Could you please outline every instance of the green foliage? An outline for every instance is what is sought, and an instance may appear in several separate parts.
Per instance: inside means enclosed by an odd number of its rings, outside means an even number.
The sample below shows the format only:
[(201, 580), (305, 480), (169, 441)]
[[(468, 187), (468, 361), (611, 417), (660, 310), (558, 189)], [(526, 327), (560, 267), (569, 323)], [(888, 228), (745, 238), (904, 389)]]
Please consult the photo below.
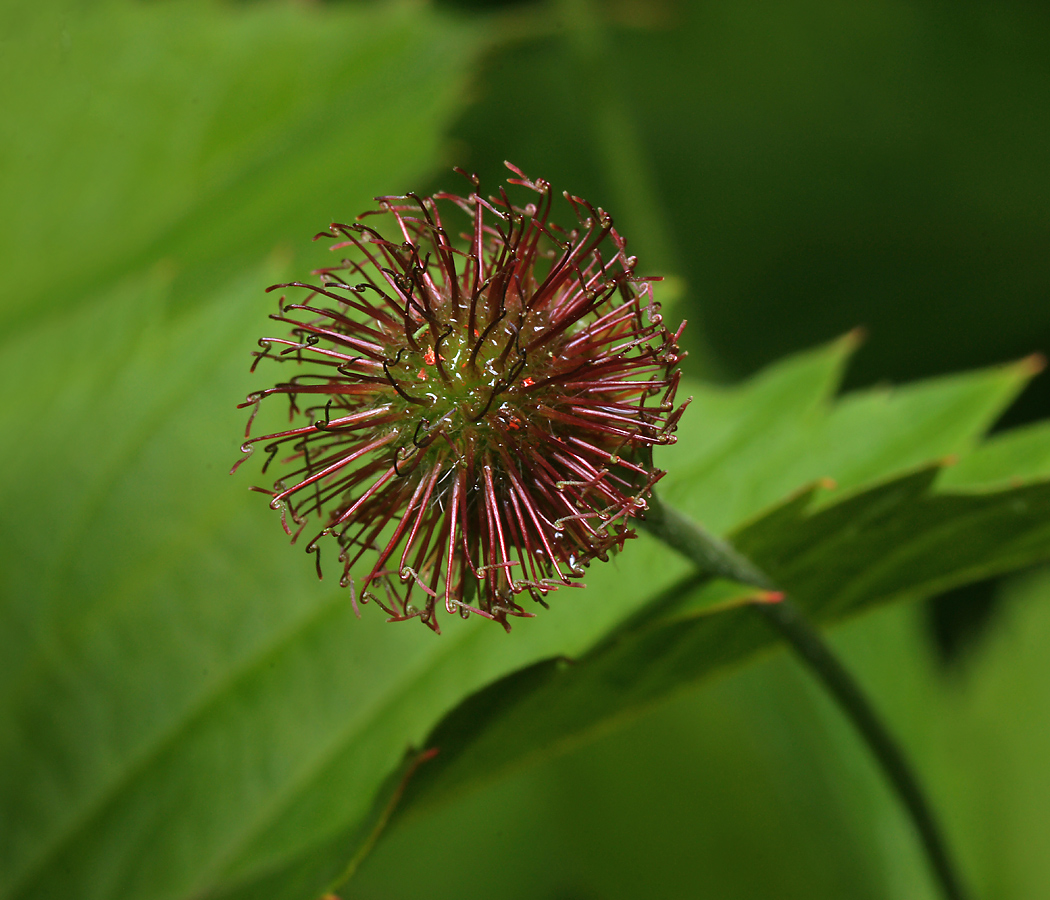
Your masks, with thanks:
[[(841, 713), (788, 654), (772, 654), (660, 705), (619, 729), (448, 801), (392, 830), (342, 896), (365, 900), (405, 900), (425, 894), (435, 900), (459, 899), (467, 882), (473, 895), (517, 899), (573, 897), (613, 900), (691, 895), (729, 900), (834, 898), (935, 900), (937, 894), (899, 806)], [(1039, 895), (1050, 876), (1050, 860), (1041, 850), (1050, 838), (1045, 757), (1050, 750), (1050, 726), (1039, 712), (1049, 701), (1050, 586), (1045, 571), (1012, 581), (1001, 597), (1004, 606), (993, 633), (962, 670), (947, 678), (929, 644), (922, 605), (894, 604), (835, 628), (830, 637), (907, 747), (925, 781), (976, 897), (994, 900)]]
[[(753, 592), (728, 582), (696, 583), (684, 562), (645, 536), (589, 575), (587, 590), (557, 593), (550, 611), (517, 625), (511, 637), (474, 619), (438, 638), (416, 626), (387, 626), (374, 608), (357, 621), (344, 591), (313, 579), (309, 559), (291, 549), (245, 475), (227, 476), (244, 422), (233, 406), (253, 385), (245, 363), (270, 305), (260, 288), (318, 258), (298, 248), (330, 220), (351, 217), (377, 192), (402, 190), (432, 174), (484, 41), (478, 27), (417, 4), (307, 6), (113, 3), (3, 9), (0, 257), (6, 276), (0, 307), (0, 382), (9, 386), (0, 413), (0, 749), (0, 898), (310, 898), (357, 863), (389, 816), (418, 814), (514, 767), (543, 759), (772, 644), (746, 604)], [(688, 386), (695, 398), (676, 446), (657, 461), (671, 473), (660, 488), (670, 502), (736, 541), (822, 623), (1050, 558), (1050, 434), (1044, 426), (982, 439), (1034, 370), (1031, 362), (834, 399), (853, 337), (778, 364), (740, 387)], [(418, 752), (433, 745), (442, 750), (406, 780)]]
[(55, 314), (72, 309), (137, 269), (163, 260), (175, 270), (178, 306), (200, 302), (217, 279), (236, 275), (280, 245), (286, 254), (337, 217), (363, 206), (394, 172), (415, 180), (430, 172), (439, 153), (442, 129), (460, 105), (464, 78), (480, 47), (477, 31), (402, 2), (329, 9), (274, 3), (237, 7), (202, 2), (74, 4), (55, 0), (30, 14), (29, 8), (9, 3), (2, 12), (6, 40), (0, 89), (5, 118), (0, 160), (5, 176), (0, 187), (0, 260), (6, 274), (0, 323), (31, 322), (45, 306)]
[[(428, 175), (480, 43), (474, 30), (408, 4), (324, 9), (281, 5), (234, 7), (184, 3), (147, 6), (116, 3), (93, 8), (55, 7), (32, 16), (6, 8), (4, 177), (2, 187), (5, 282), (0, 370), (8, 391), (0, 412), (2, 649), (0, 653), (0, 801), (5, 825), (0, 848), (0, 896), (183, 897), (208, 889), (238, 867), (253, 871), (271, 858), (252, 844), (279, 817), (296, 784), (331, 748), (312, 726), (346, 728), (348, 699), (385, 667), (427, 650), (421, 634), (385, 632), (405, 653), (379, 639), (348, 653), (339, 635), (357, 624), (343, 595), (314, 582), (239, 481), (227, 476), (245, 422), (232, 405), (249, 389), (245, 360), (271, 302), (260, 289), (284, 274), (290, 251), (334, 218), (354, 215), (378, 190), (405, 187)], [(369, 808), (370, 795), (358, 791), (339, 815)], [(295, 838), (308, 844), (327, 825), (321, 816)], [(380, 752), (371, 767), (381, 780), (390, 759)], [(368, 718), (367, 696), (349, 715)], [(35, 82), (13, 73), (39, 70)]]
[[(819, 401), (834, 390), (833, 376), (845, 345), (841, 345), (791, 361), (745, 387), (727, 392), (702, 390), (681, 436), (685, 461), (672, 467), (666, 492), (683, 510), (717, 517), (721, 506), (733, 504), (737, 517), (746, 518), (768, 479), (797, 477), (797, 466), (849, 484), (812, 509), (816, 486), (801, 490), (731, 533), (734, 544), (781, 585), (814, 622), (828, 622), (890, 600), (921, 595), (1050, 559), (1050, 484), (1044, 480), (1007, 490), (944, 494), (930, 492), (940, 466), (895, 475), (892, 457), (904, 464), (967, 450), (1028, 376), (1026, 364), (910, 387), (899, 392), (849, 396), (835, 406)], [(629, 621), (570, 664), (557, 658), (490, 686), (448, 717), (424, 743), (442, 750), (409, 787), (409, 803), (453, 796), (473, 781), (573, 742), (635, 708), (643, 707), (774, 642), (775, 637), (746, 605), (757, 592), (718, 581), (698, 587), (688, 579), (633, 613)], [(727, 482), (756, 487), (756, 494), (741, 500), (726, 490), (722, 500), (710, 494), (718, 472)], [(741, 447), (761, 448), (746, 460), (722, 455), (738, 439)], [(661, 559), (649, 559), (645, 566), (651, 576), (665, 566)], [(697, 433), (704, 429), (715, 438), (705, 445)]]

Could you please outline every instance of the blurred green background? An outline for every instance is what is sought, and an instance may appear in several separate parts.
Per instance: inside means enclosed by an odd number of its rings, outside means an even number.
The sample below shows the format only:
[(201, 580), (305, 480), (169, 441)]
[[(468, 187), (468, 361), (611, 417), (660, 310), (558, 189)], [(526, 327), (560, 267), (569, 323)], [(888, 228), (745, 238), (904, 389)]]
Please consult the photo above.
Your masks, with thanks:
[[(318, 258), (306, 239), (330, 221), (354, 217), (372, 194), (459, 188), (453, 164), (478, 172), (490, 188), (503, 178), (502, 159), (610, 210), (645, 270), (672, 275), (666, 294), (689, 321), (687, 368), (706, 377), (735, 381), (777, 357), (863, 325), (869, 337), (848, 375), (851, 386), (905, 380), (1050, 350), (1050, 11), (1029, 2), (704, 2), (685, 0), (553, 0), (547, 3), (446, 2), (270, 3), (161, 2), (27, 5), (5, 0), (0, 38), (0, 256), (5, 262), (0, 337), (25, 355), (27, 379), (62, 382), (36, 369), (49, 359), (48, 331), (114, 285), (157, 284), (155, 309), (132, 303), (146, 323), (191, 313), (215, 292), (237, 284), (233, 315), (260, 323), (272, 304), (256, 287)], [(783, 654), (685, 696), (589, 746), (521, 773), (390, 833), (343, 894), (364, 898), (923, 898), (933, 896), (907, 825), (847, 726)], [(913, 607), (887, 610), (842, 629), (835, 637), (927, 775), (968, 874), (984, 898), (1037, 897), (1050, 881), (1049, 660), (1050, 580), (1036, 572)], [(1010, 424), (1050, 416), (1050, 378), (1036, 380), (1007, 417)], [(231, 329), (207, 334), (240, 367), (254, 340)], [(6, 558), (31, 563), (41, 555), (33, 534), (13, 530)], [(68, 418), (48, 426), (56, 442), (78, 440), (75, 365)], [(10, 595), (30, 596), (31, 576), (8, 569), (1, 578)], [(2, 495), (8, 517), (34, 501), (31, 485)], [(8, 626), (14, 636), (33, 633), (31, 597)], [(6, 382), (4, 406), (32, 418), (35, 407)], [(105, 352), (114, 335), (84, 329), (84, 352)], [(8, 432), (6, 465), (17, 472), (24, 444)], [(126, 425), (114, 400), (113, 434)]]

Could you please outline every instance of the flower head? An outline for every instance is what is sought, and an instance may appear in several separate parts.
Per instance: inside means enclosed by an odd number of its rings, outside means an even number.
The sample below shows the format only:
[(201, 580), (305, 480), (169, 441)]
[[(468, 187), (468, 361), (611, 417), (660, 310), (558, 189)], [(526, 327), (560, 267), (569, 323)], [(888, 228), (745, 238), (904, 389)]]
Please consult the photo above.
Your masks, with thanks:
[(529, 616), (517, 600), (526, 592), (542, 606), (552, 589), (577, 584), (589, 562), (621, 547), (661, 472), (651, 465), (652, 445), (670, 443), (683, 407), (675, 408), (679, 334), (665, 329), (647, 278), (640, 277), (607, 213), (566, 194), (580, 222), (567, 232), (549, 222), (552, 196), (547, 182), (530, 180), (511, 165), (510, 183), (535, 193), (534, 202), (516, 206), (503, 188), (495, 198), (472, 193), (377, 198), (378, 209), (323, 233), (346, 258), (314, 273), (317, 282), (274, 285), (304, 291), (293, 303), (282, 296), (274, 320), (290, 326), (289, 336), (262, 338), (252, 370), (263, 360), (294, 367), (293, 377), (249, 396), (242, 407), (254, 406), (246, 436), (264, 398), (285, 396), (294, 428), (249, 439), (241, 447), (247, 456), (261, 442), (268, 455), (262, 470), (280, 464), (280, 476), (266, 492), (294, 541), (312, 519), (320, 529), (307, 543), (321, 575), (321, 539), (332, 537), (352, 603), (374, 601), (395, 621), (416, 617), (439, 631), (437, 609), (494, 619), (509, 629), (508, 616)]

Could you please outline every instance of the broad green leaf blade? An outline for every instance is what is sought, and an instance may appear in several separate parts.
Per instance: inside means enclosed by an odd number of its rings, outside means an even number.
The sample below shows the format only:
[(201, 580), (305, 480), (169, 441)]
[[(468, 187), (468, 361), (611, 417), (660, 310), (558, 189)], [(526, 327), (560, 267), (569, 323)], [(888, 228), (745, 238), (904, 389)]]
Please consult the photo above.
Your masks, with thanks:
[(314, 261), (322, 251), (308, 240), (330, 222), (355, 215), (400, 172), (415, 186), (438, 155), (444, 127), (462, 103), (466, 75), (479, 50), (480, 32), (408, 1), (308, 6), (287, 3), (231, 5), (193, 2), (141, 4), (112, 0), (101, 4), (46, 3), (23, 8), (11, 3), (2, 11), (6, 51), (0, 57), (0, 103), (6, 112), (0, 132), (0, 210), (0, 262), (6, 275), (0, 320), (6, 327), (29, 322), (42, 310), (70, 310), (134, 270), (167, 258), (176, 268), (173, 302), (191, 304), (278, 246)]
[[(230, 844), (241, 842), (265, 809), (325, 750), (326, 733), (367, 717), (370, 678), (393, 679), (389, 668), (431, 648), (413, 631), (385, 630), (356, 650), (343, 641), (347, 631), (366, 637), (343, 594), (316, 582), (248, 495), (245, 482), (229, 478), (226, 463), (236, 456), (236, 414), (228, 401), (247, 389), (243, 361), (228, 358), (258, 302), (260, 272), (197, 315), (136, 339), (141, 353), (85, 389), (89, 424), (60, 413), (66, 398), (55, 398), (54, 441), (19, 470), (28, 478), (5, 486), (4, 501), (22, 512), (19, 540), (4, 541), (5, 595), (3, 709), (13, 727), (1, 737), (3, 807), (19, 811), (2, 867), (4, 896), (38, 896), (58, 890), (85, 896), (183, 896), (213, 881)], [(368, 811), (373, 785), (345, 798), (349, 811)], [(93, 309), (102, 327), (120, 322), (121, 303), (111, 318), (102, 304)], [(52, 472), (61, 473), (54, 498), (38, 498)], [(74, 347), (85, 323), (75, 317), (66, 324)], [(62, 504), (59, 493), (70, 482), (81, 488)], [(378, 786), (390, 766), (385, 757), (374, 776)], [(63, 511), (58, 529), (50, 523), (57, 508)], [(56, 329), (49, 330), (52, 347), (61, 346)]]
[[(342, 896), (358, 898), (460, 898), (466, 877), (474, 895), (514, 900), (582, 894), (614, 900), (695, 895), (723, 898), (791, 897), (821, 900), (937, 897), (909, 823), (856, 734), (806, 671), (785, 653), (776, 653), (655, 708), (617, 731), (454, 800), (391, 831)], [(896, 604), (837, 627), (830, 638), (909, 754), (930, 795), (973, 892), (981, 898), (1038, 896), (1050, 877), (1050, 859), (1042, 851), (1050, 839), (1050, 822), (1044, 812), (1050, 800), (1050, 723), (1032, 713), (1050, 704), (1050, 660), (1044, 650), (1050, 637), (1050, 583), (1044, 570), (1040, 579), (1012, 578), (980, 647), (946, 672), (929, 640), (927, 611), (915, 604)], [(477, 840), (436, 841), (437, 835), (499, 834), (492, 852), (479, 852)]]
[(962, 494), (929, 492), (938, 470), (927, 469), (863, 492), (807, 515), (798, 515), (794, 522), (773, 530), (760, 521), (736, 536), (741, 550), (751, 556), (818, 621), (833, 621), (879, 602), (933, 593), (1039, 563), (1048, 557), (1050, 534), (1050, 480), (1005, 490)]
[[(275, 244), (293, 240), (315, 252), (308, 238), (333, 218), (351, 218), (379, 191), (404, 190), (432, 172), (441, 139), (481, 45), (476, 29), (410, 3), (328, 7), (109, 4), (25, 14), (5, 7), (5, 120), (2, 140), (5, 283), (0, 371), (10, 390), (0, 411), (0, 501), (8, 512), (0, 542), (0, 715), (10, 725), (0, 733), (0, 896), (181, 897), (206, 890), (303, 776), (331, 739), (369, 716), (370, 693), (396, 689), (398, 667), (437, 648), (418, 633), (359, 627), (344, 595), (316, 582), (239, 480), (227, 476), (244, 422), (232, 406), (248, 391), (247, 356), (272, 304), (261, 288), (285, 275)], [(400, 732), (361, 773), (363, 787), (344, 796), (343, 818), (367, 820), (374, 794), (405, 746)], [(342, 640), (348, 628), (364, 641), (358, 653)], [(74, 236), (63, 248), (54, 234), (63, 227)], [(317, 840), (310, 821), (298, 839)]]

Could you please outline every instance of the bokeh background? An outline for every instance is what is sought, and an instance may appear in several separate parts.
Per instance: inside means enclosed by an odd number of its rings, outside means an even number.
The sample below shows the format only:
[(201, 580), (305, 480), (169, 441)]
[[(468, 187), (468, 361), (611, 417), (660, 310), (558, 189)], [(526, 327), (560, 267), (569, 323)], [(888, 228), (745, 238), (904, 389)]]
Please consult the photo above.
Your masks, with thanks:
[[(862, 326), (868, 336), (848, 375), (847, 387), (892, 383), (1050, 350), (1050, 11), (1025, 0), (878, 0), (733, 3), (726, 0), (550, 0), (546, 2), (125, 2), (30, 5), (4, 0), (0, 89), (0, 257), (7, 261), (0, 335), (12, 342), (46, 315), (75, 316), (82, 296), (131, 278), (162, 281), (167, 313), (190, 311), (218, 286), (315, 260), (306, 239), (333, 219), (351, 219), (372, 194), (459, 188), (453, 164), (477, 172), (490, 187), (503, 178), (503, 159), (610, 210), (646, 270), (669, 275), (664, 295), (687, 319), (691, 374), (732, 382), (781, 356)], [(925, 898), (933, 895), (908, 826), (852, 733), (792, 661), (780, 654), (694, 691), (565, 756), (536, 765), (390, 832), (344, 893), (347, 898), (808, 898)], [(1050, 660), (1050, 575), (1037, 571), (866, 617), (834, 635), (927, 776), (968, 874), (985, 898), (1038, 897), (1050, 882)], [(1050, 416), (1050, 378), (1036, 379), (1001, 425)], [(259, 321), (271, 308), (259, 293)], [(229, 352), (247, 354), (250, 336)]]

